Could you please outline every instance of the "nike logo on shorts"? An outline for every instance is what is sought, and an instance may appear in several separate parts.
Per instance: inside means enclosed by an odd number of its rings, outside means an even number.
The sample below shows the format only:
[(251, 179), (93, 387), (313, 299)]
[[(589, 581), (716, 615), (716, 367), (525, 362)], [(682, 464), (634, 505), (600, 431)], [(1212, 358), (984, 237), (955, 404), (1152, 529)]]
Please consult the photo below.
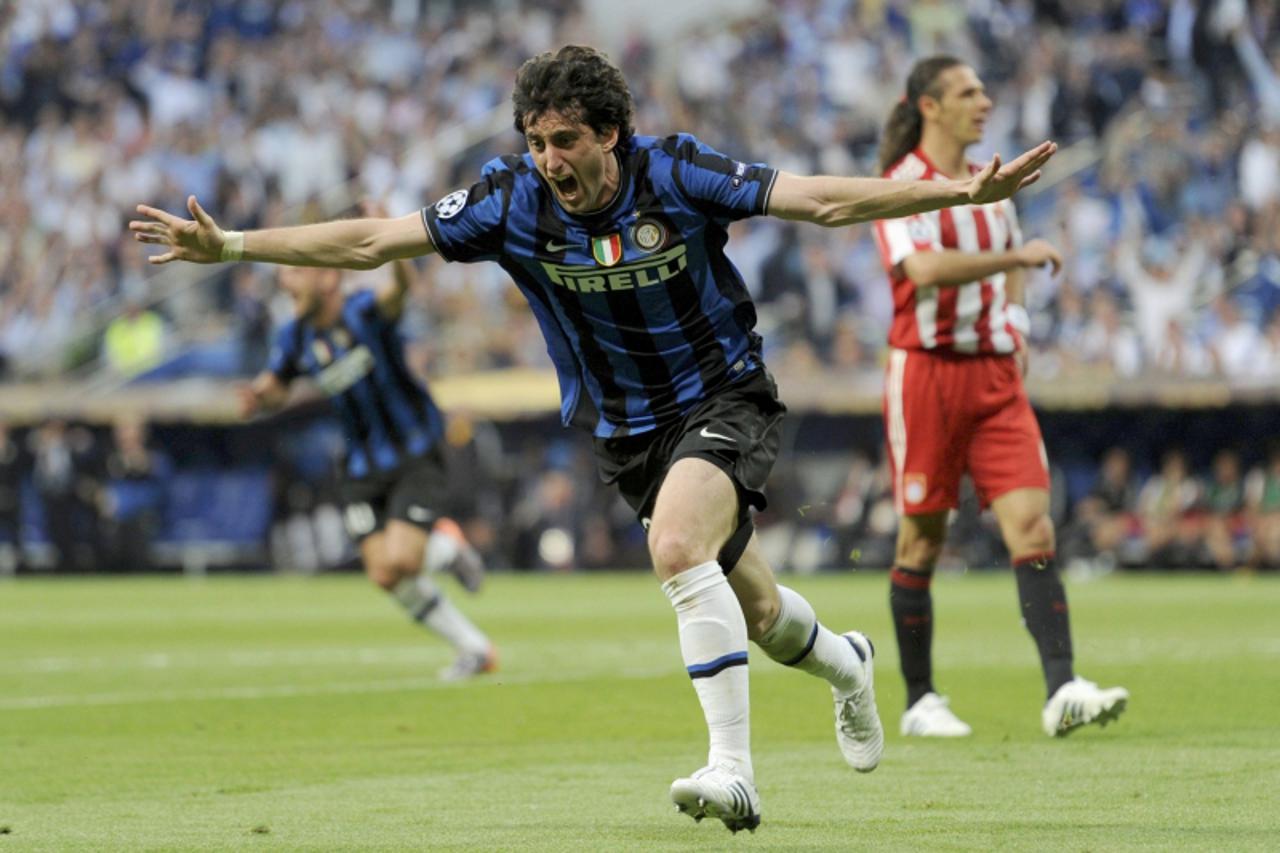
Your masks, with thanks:
[(551, 252), (559, 252), (577, 248), (580, 248), (579, 244), (555, 243), (554, 241), (548, 240), (545, 246), (546, 251)]
[(698, 434), (702, 437), (709, 439), (715, 439), (727, 441), (736, 444), (736, 440), (729, 436), (717, 433), (711, 432), (707, 427), (703, 427)]

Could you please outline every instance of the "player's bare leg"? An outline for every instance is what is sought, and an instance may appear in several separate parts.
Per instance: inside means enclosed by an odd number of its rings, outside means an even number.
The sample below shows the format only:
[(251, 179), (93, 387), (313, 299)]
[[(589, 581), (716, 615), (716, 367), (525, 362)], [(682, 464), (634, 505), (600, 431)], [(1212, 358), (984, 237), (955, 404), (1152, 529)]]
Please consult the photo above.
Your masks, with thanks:
[(496, 669), (496, 651), (486, 635), (452, 604), (421, 570), (427, 541), (427, 533), (414, 525), (393, 518), (384, 529), (363, 538), (360, 547), (365, 570), (370, 580), (390, 594), (416, 622), (449, 642), (458, 654), (455, 662), (440, 672), (441, 678), (454, 681)]
[(839, 636), (820, 623), (810, 603), (798, 593), (778, 583), (760, 548), (757, 537), (753, 534), (744, 553), (727, 577), (743, 610), (750, 638), (774, 660), (824, 679), (831, 685), (835, 703), (837, 741), (847, 762), (860, 772), (869, 772), (877, 766), (883, 750), (883, 731), (875, 704), (873, 668), (873, 648), (868, 638), (855, 630)]
[(750, 753), (749, 688), (747, 661), (747, 628), (742, 611), (716, 557), (733, 530), (739, 501), (734, 483), (718, 467), (702, 459), (688, 457), (677, 460), (669, 470), (657, 496), (647, 538), (654, 569), (676, 612), (681, 652), (707, 722), (710, 743), (706, 766), (672, 783), (670, 795), (677, 808), (699, 820), (707, 815), (720, 819), (731, 831), (756, 828), (761, 818)]
[(971, 728), (950, 710), (948, 700), (936, 691), (933, 683), (932, 660), (933, 613), (931, 591), (933, 571), (945, 541), (948, 509), (935, 512), (901, 516), (899, 525), (894, 566), (891, 572), (890, 603), (900, 655), (900, 668), (906, 685), (907, 707), (899, 724), (902, 735), (933, 737), (961, 737), (971, 734)]
[(1096, 684), (1074, 676), (1069, 614), (1065, 591), (1056, 565), (1054, 527), (1049, 515), (1049, 493), (1046, 489), (1024, 488), (1005, 493), (994, 500), (992, 506), (1013, 563), (1024, 621), (1038, 648), (1046, 682), (1047, 702), (1042, 713), (1042, 726), (1048, 735), (1062, 736), (1085, 724), (1098, 723), (1104, 726), (1119, 715), (1127, 706), (1128, 692), (1122, 688), (1100, 689)]

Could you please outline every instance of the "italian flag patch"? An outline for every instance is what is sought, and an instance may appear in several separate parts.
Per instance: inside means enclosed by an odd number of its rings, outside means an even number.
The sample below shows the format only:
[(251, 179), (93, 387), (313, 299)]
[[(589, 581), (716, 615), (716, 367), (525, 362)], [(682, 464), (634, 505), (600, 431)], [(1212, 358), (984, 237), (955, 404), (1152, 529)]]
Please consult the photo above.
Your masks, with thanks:
[(609, 267), (617, 264), (622, 259), (622, 244), (620, 234), (616, 232), (605, 236), (591, 238), (592, 254), (595, 260), (602, 266)]

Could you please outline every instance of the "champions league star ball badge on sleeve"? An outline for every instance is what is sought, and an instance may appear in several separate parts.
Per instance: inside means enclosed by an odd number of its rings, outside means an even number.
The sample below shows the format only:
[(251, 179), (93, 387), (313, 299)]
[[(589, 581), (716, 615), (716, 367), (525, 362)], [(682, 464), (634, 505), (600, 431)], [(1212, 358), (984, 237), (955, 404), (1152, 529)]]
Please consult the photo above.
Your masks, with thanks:
[(434, 205), (438, 218), (444, 220), (449, 219), (456, 215), (465, 207), (470, 192), (466, 189), (460, 189), (450, 193), (441, 199)]

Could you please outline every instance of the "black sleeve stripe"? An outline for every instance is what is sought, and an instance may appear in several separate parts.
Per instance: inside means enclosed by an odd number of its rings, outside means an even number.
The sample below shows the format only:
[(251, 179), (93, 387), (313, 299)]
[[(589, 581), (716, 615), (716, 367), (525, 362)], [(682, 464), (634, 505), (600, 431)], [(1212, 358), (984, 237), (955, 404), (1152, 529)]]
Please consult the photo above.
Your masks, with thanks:
[(501, 162), (513, 173), (517, 173), (522, 174), (527, 172), (528, 168), (522, 156), (515, 154), (504, 155), (500, 158)]
[(762, 191), (759, 195), (759, 213), (768, 215), (768, 207), (772, 191), (776, 183), (778, 174), (777, 170), (771, 169), (760, 171), (766, 171), (768, 175), (768, 180)]
[(736, 169), (736, 163), (727, 157), (707, 154), (702, 152), (696, 152), (692, 157), (686, 158), (696, 166), (705, 170), (727, 175), (732, 175)]
[(437, 253), (446, 261), (452, 261), (456, 259), (451, 257), (446, 249), (446, 244), (438, 229), (434, 218), (427, 215), (428, 211), (432, 209), (431, 207), (424, 207), (421, 211), (421, 215), (425, 226), (427, 230), (429, 238), (435, 247)]

